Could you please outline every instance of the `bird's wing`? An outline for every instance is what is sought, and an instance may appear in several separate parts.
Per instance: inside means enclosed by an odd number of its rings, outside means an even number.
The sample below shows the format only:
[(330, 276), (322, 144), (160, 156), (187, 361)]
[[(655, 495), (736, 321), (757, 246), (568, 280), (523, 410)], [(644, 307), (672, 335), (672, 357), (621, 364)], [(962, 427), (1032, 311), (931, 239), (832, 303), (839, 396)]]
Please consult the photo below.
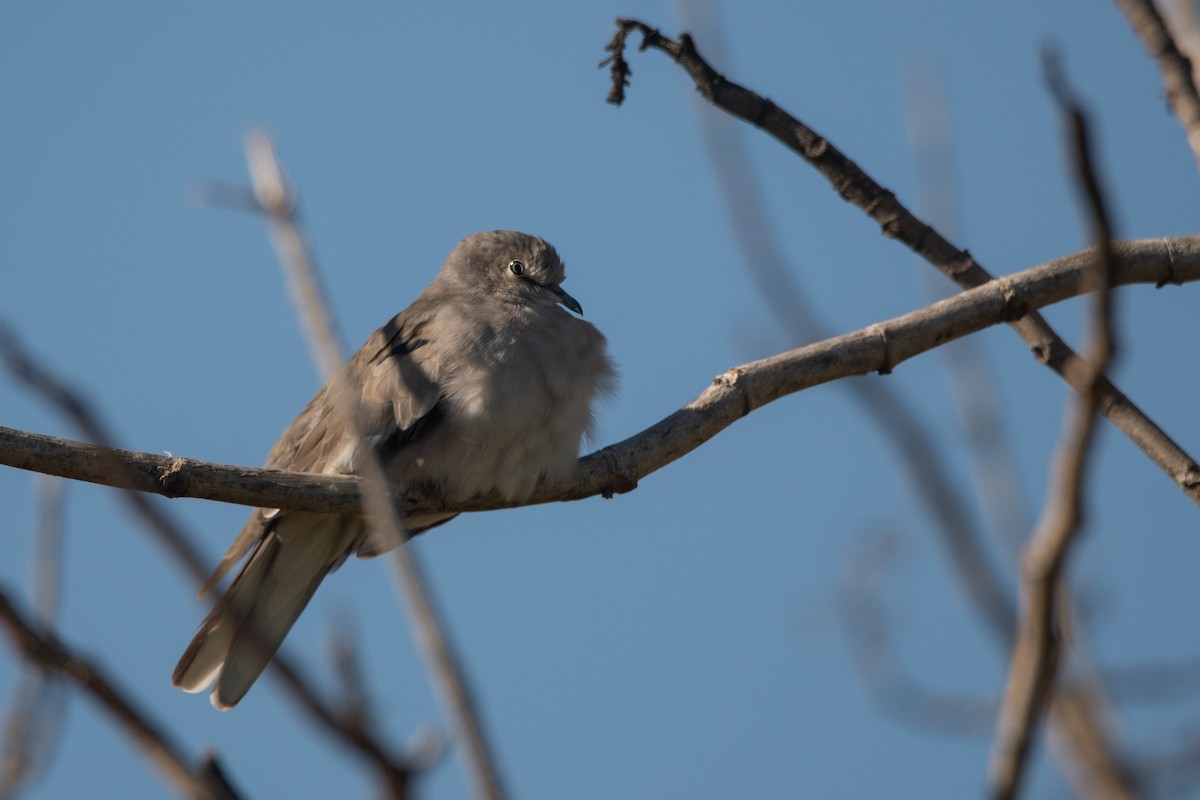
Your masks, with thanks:
[[(435, 305), (418, 301), (374, 333), (336, 376), (327, 382), (274, 444), (265, 463), (266, 468), (325, 474), (351, 474), (364, 447), (391, 453), (424, 432), (437, 418), (436, 410), (441, 394), (429, 362), (430, 350), (426, 330)], [(209, 591), (261, 540), (281, 511), (277, 509), (256, 508), (200, 592), (201, 597)], [(345, 392), (357, 392), (362, 438), (355, 436), (339, 408), (345, 408)]]

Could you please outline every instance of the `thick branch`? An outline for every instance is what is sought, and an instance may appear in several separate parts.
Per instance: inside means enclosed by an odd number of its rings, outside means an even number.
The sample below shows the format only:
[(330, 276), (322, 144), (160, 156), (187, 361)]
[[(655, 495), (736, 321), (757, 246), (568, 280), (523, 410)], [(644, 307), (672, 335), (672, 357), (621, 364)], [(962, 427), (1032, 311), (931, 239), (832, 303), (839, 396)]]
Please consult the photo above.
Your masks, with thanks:
[[(602, 65), (611, 63), (613, 87), (609, 102), (621, 103), (630, 72), (623, 54), (626, 35), (635, 30), (643, 35), (641, 49), (654, 48), (666, 53), (687, 72), (704, 98), (728, 113), (766, 131), (818, 170), (838, 193), (881, 225), (884, 234), (900, 241), (964, 289), (976, 288), (993, 278), (966, 250), (959, 249), (901, 204), (892, 192), (883, 187), (824, 137), (769, 100), (719, 74), (699, 55), (690, 36), (682, 34), (677, 42), (637, 20), (618, 19), (618, 31), (606, 49), (613, 53)], [(1200, 477), (1194, 460), (1105, 377), (1099, 382), (1101, 412), (1200, 505)], [(1058, 373), (1080, 395), (1090, 387), (1076, 366), (1081, 359), (1037, 312), (1008, 320), (1038, 360)]]
[[(996, 281), (886, 322), (732, 369), (717, 378), (698, 398), (643, 432), (580, 459), (580, 473), (572, 483), (542, 484), (526, 504), (573, 500), (632, 491), (639, 480), (689, 453), (746, 414), (783, 396), (851, 375), (890, 371), (903, 361), (950, 341), (1082, 293), (1084, 272), (1095, 258), (1090, 248)], [(0, 464), (85, 481), (174, 497), (192, 497), (255, 506), (344, 513), (360, 513), (357, 478), (320, 476), (225, 465), (105, 448), (0, 427)], [(1115, 243), (1116, 265), (1112, 283), (1178, 284), (1200, 280), (1200, 236)], [(481, 511), (521, 505), (493, 496), (442, 501), (423, 497), (405, 498), (403, 510), (409, 513), (428, 510)], [(1200, 468), (1189, 460), (1174, 478), (1200, 505)], [(112, 458), (120, 459), (122, 470), (111, 469)]]

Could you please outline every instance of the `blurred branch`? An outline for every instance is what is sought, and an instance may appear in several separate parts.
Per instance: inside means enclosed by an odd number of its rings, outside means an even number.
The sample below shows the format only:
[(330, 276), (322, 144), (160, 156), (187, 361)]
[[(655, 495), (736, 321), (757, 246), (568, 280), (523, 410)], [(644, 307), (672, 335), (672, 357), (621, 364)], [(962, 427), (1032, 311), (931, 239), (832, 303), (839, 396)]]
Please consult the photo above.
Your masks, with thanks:
[(1131, 27), (1151, 57), (1155, 59), (1163, 79), (1168, 103), (1183, 127), (1189, 144), (1196, 158), (1200, 163), (1200, 99), (1193, 76), (1193, 67), (1188, 57), (1177, 47), (1165, 22), (1151, 0), (1116, 0), (1116, 5), (1125, 15)]
[[(363, 482), (362, 511), (374, 529), (396, 545), (389, 555), (395, 586), (428, 675), (462, 753), (465, 768), (478, 797), (494, 800), (504, 797), (500, 777), (462, 668), (433, 600), (416, 553), (409, 548), (400, 515), (391, 499), (390, 486), (377, 451), (367, 447), (357, 469)], [(295, 198), (285, 180), (270, 138), (263, 132), (253, 132), (247, 138), (246, 151), (256, 199), (269, 222), (272, 238), (292, 292), (293, 302), (304, 325), (314, 360), (325, 381), (346, 380), (340, 369), (344, 359), (318, 279), (307, 238), (297, 219)], [(365, 440), (354, 393), (349, 387), (330, 396), (347, 399), (335, 412), (343, 415), (355, 439)]]
[[(957, 248), (915, 215), (825, 138), (769, 100), (733, 82), (716, 72), (698, 53), (690, 36), (682, 33), (676, 42), (638, 20), (618, 19), (618, 31), (606, 49), (613, 54), (600, 65), (612, 65), (613, 85), (610, 102), (621, 103), (630, 72), (624, 58), (625, 39), (632, 30), (642, 34), (641, 49), (654, 48), (665, 52), (690, 75), (701, 94), (714, 105), (768, 132), (824, 175), (838, 193), (880, 224), (885, 235), (898, 239), (964, 289), (981, 286), (993, 278), (967, 251)], [(1200, 505), (1200, 470), (1193, 459), (1106, 378), (1099, 378), (1100, 410), (1195, 502)], [(1036, 359), (1057, 371), (1078, 394), (1090, 391), (1090, 384), (1085, 384), (1086, 366), (1080, 366), (1081, 359), (1037, 312), (1032, 312), (1007, 320), (1031, 349)]]
[[(880, 597), (883, 574), (895, 559), (892, 540), (875, 540), (851, 555), (840, 590), (840, 608), (854, 663), (873, 699), (892, 719), (926, 732), (957, 736), (984, 734), (993, 724), (1000, 699), (956, 696), (923, 685), (905, 672), (898, 659), (883, 602)], [(1052, 738), (1069, 746), (1060, 761), (1079, 797), (1130, 797), (1133, 793), (1127, 767), (1113, 755), (1105, 723), (1106, 697), (1097, 693), (1095, 681), (1071, 676), (1063, 681), (1049, 705)], [(1194, 684), (1196, 675), (1183, 675), (1183, 665), (1174, 673), (1147, 666), (1144, 672), (1127, 676), (1138, 684), (1130, 688), (1153, 690), (1153, 681), (1161, 677), (1174, 681), (1174, 690), (1186, 689), (1189, 681)]]
[[(906, 396), (890, 383), (860, 376), (838, 382), (877, 427), (900, 461), (899, 473), (908, 478), (928, 513), (962, 590), (1007, 652), (1015, 631), (1016, 604), (991, 560), (966, 498), (951, 478), (952, 473), (928, 426)], [(696, 102), (709, 156), (720, 185), (719, 192), (749, 274), (779, 326), (797, 343), (827, 338), (831, 329), (801, 287), (770, 221), (754, 169), (738, 127), (728, 116)], [(721, 61), (724, 45), (711, 3), (680, 2), (682, 23), (703, 33)], [(943, 347), (943, 351), (972, 341), (965, 337)]]
[[(19, 789), (32, 783), (45, 769), (60, 738), (66, 707), (61, 678), (56, 674), (26, 663), (3, 731), (3, 746), (0, 752), (0, 799), (14, 797)], [(30, 590), (33, 597), (36, 623), (42, 630), (51, 631), (56, 617), (60, 600), (61, 554), (64, 480), (55, 477), (37, 476), (37, 516)]]
[(72, 681), (103, 708), (132, 739), (148, 760), (175, 788), (179, 793), (189, 797), (230, 799), (237, 797), (228, 783), (214, 783), (208, 776), (214, 774), (192, 765), (166, 733), (157, 725), (96, 665), (76, 654), (51, 634), (39, 630), (39, 626), (25, 617), (17, 610), (4, 591), (0, 588), (0, 622), (14, 649), (30, 662), (42, 669), (62, 676)]
[(1084, 490), (1102, 397), (1102, 376), (1112, 362), (1114, 351), (1111, 287), (1116, 261), (1112, 246), (1112, 224), (1092, 158), (1087, 118), (1065, 82), (1053, 53), (1046, 53), (1047, 82), (1069, 122), (1076, 177), (1086, 201), (1099, 254), (1090, 270), (1089, 287), (1096, 289), (1087, 361), (1076, 361), (1076, 382), (1088, 387), (1070, 406), (1059, 444), (1046, 505), (1025, 552), (1022, 567), (1022, 613), (989, 767), (991, 795), (1004, 800), (1017, 796), (1036, 727), (1052, 695), (1058, 666), (1062, 659), (1059, 627), (1064, 615), (1057, 599), (1063, 590), (1063, 574), (1070, 547), (1078, 538), (1084, 518)]
[(1191, 64), (1193, 84), (1196, 84), (1200, 73), (1197, 62), (1200, 57), (1200, 15), (1197, 10), (1196, 0), (1171, 0), (1165, 4), (1168, 15), (1168, 26), (1173, 32), (1173, 37), (1180, 50), (1187, 56)]
[[(1016, 560), (1032, 526), (1032, 515), (1020, 488), (1020, 475), (999, 408), (1000, 388), (978, 339), (966, 338), (943, 348), (972, 463), (976, 489), (998, 534)], [(1048, 711), (1051, 751), (1078, 797), (1094, 795), (1096, 786), (1122, 786), (1129, 783), (1108, 717), (1111, 706), (1105, 685), (1094, 668), (1083, 631), (1076, 625), (1070, 659), (1064, 666), (1060, 688)], [(957, 236), (958, 205), (953, 154), (954, 136), (944, 86), (931, 71), (917, 72), (910, 70), (906, 95), (907, 114), (917, 169), (919, 205), (933, 211), (934, 223)], [(1064, 589), (1059, 598), (1063, 615), (1075, 619), (1074, 598)], [(1013, 638), (1004, 640), (1005, 654), (1010, 655)], [(933, 273), (924, 270), (928, 282), (932, 284)], [(994, 719), (998, 698), (990, 716)]]
[[(969, 337), (954, 342), (941, 350), (972, 467), (973, 485), (983, 514), (1014, 561), (1030, 530), (1032, 513), (1020, 486), (1020, 473), (1001, 410), (1002, 386), (989, 361), (981, 339)], [(905, 74), (905, 110), (915, 167), (917, 204), (939, 229), (958, 239), (961, 227), (955, 149), (955, 137), (943, 71), (922, 60), (912, 62)], [(932, 297), (941, 298), (951, 289), (929, 270), (922, 270), (923, 281)], [(1011, 636), (1005, 643), (1006, 652), (1011, 643)]]
[[(991, 562), (983, 535), (929, 428), (907, 398), (888, 383), (856, 378), (839, 382), (877, 425), (902, 460), (901, 472), (909, 478), (934, 522), (933, 530), (949, 559), (951, 571), (992, 637), (1008, 655), (1015, 635), (1017, 611), (1004, 579)], [(824, 338), (828, 327), (799, 285), (770, 222), (739, 128), (729, 116), (696, 102), (723, 200), (751, 276), (777, 321), (796, 341)], [(884, 611), (870, 577), (872, 570), (851, 566), (842, 597), (845, 626), (854, 660), (870, 694), (887, 715), (923, 730), (949, 734), (973, 734), (990, 728), (999, 700), (952, 696), (924, 685), (904, 670), (895, 654)], [(976, 470), (976, 484), (1009, 542), (1023, 541), (1029, 526), (1011, 452), (1007, 447), (995, 401), (994, 383), (974, 339), (967, 337), (948, 343), (940, 352), (947, 358)], [(1085, 705), (1083, 690), (1064, 695), (1052, 708), (1052, 723), (1057, 761), (1080, 794), (1098, 781), (1119, 782), (1120, 773), (1108, 739), (1102, 704)], [(953, 205), (945, 205), (953, 186), (944, 152), (951, 140), (948, 122), (918, 138), (921, 172), (942, 177), (937, 196), (943, 200), (944, 217), (952, 217)], [(727, 65), (719, 26), (712, 17), (712, 3), (680, 2), (683, 25), (702, 35), (717, 61)], [(925, 103), (939, 107), (917, 115), (925, 126), (947, 118), (943, 104)], [(1098, 690), (1085, 693), (1089, 700), (1103, 695)], [(936, 156), (929, 145), (935, 137), (939, 146)], [(1084, 680), (1078, 670), (1072, 680)], [(707, 7), (709, 18), (698, 12)]]
[[(122, 452), (113, 448), (115, 439), (84, 397), (69, 387), (33, 358), (21, 345), (14, 333), (0, 322), (0, 361), (15, 379), (40, 396), (74, 425), (86, 439), (96, 445), (83, 451), (76, 448), (75, 453), (85, 452), (88, 472), (103, 479), (92, 482), (134, 490), (138, 480), (137, 465), (122, 457)], [(194, 575), (207, 572), (204, 559), (182, 530), (141, 492), (130, 491), (121, 493), (122, 498), (183, 566)], [(74, 474), (46, 473), (77, 479)]]
[(881, 585), (884, 575), (896, 559), (896, 539), (877, 535), (856, 548), (848, 561), (839, 590), (839, 608), (855, 666), (870, 694), (882, 710), (898, 721), (924, 731), (953, 736), (985, 734), (990, 728), (998, 703), (995, 697), (975, 698), (952, 696), (924, 685), (908, 675), (900, 665), (881, 595)]
[[(1095, 258), (1091, 248), (1006, 277), (868, 328), (736, 367), (721, 375), (693, 401), (646, 430), (581, 459), (579, 477), (570, 484), (541, 483), (527, 503), (514, 503), (495, 496), (445, 500), (424, 496), (404, 498), (402, 509), (406, 514), (430, 510), (481, 511), (633, 491), (639, 480), (689, 453), (745, 415), (789, 394), (848, 376), (889, 371), (905, 360), (955, 339), (1084, 292), (1083, 274)], [(321, 476), (231, 466), (101, 447), (0, 427), (0, 464), (90, 482), (175, 497), (186, 496), (256, 506), (345, 513), (357, 513), (359, 479), (348, 476)], [(1180, 284), (1200, 279), (1200, 236), (1112, 243), (1117, 258), (1113, 284)], [(1200, 502), (1200, 470), (1193, 465), (1176, 479)], [(0, 330), (0, 356), (11, 353), (16, 341)]]
[(1123, 703), (1178, 703), (1182, 697), (1200, 695), (1200, 658), (1193, 657), (1174, 663), (1159, 663), (1129, 664), (1104, 669), (1105, 682), (1116, 701)]
[(1177, 797), (1194, 798), (1196, 785), (1200, 776), (1200, 733), (1193, 728), (1173, 735), (1170, 740), (1147, 749), (1147, 753), (1138, 760), (1142, 766), (1139, 776), (1147, 788), (1147, 795), (1157, 798)]
[(354, 628), (352, 619), (347, 617), (338, 621), (330, 627), (329, 653), (333, 669), (341, 694), (340, 705), (343, 717), (349, 722), (365, 730), (373, 730), (375, 722), (371, 710), (372, 704), (369, 699), (356, 641), (352, 632)]
[[(168, 544), (168, 549), (199, 587), (209, 576), (209, 567), (184, 529), (140, 492), (147, 477), (156, 485), (169, 486), (173, 467), (179, 460), (148, 454), (135, 454), (112, 447), (112, 437), (98, 415), (81, 395), (68, 388), (22, 348), (15, 335), (0, 323), (0, 363), (5, 364), (13, 376), (46, 399), (54, 409), (62, 413), (95, 444), (80, 443), (0, 428), (0, 441), (10, 439), (31, 447), (24, 454), (40, 460), (49, 453), (60, 453), (74, 468), (66, 474), (54, 470), (48, 473), (129, 490), (121, 494), (153, 535)], [(329, 706), (285, 654), (279, 651), (269, 665), (291, 693), (292, 699), (325, 732), (375, 767), (396, 796), (401, 796), (411, 774), (406, 763), (390, 754), (387, 747), (343, 719), (337, 711)], [(218, 465), (207, 465), (236, 474), (239, 470)], [(0, 442), (0, 452), (7, 448)]]

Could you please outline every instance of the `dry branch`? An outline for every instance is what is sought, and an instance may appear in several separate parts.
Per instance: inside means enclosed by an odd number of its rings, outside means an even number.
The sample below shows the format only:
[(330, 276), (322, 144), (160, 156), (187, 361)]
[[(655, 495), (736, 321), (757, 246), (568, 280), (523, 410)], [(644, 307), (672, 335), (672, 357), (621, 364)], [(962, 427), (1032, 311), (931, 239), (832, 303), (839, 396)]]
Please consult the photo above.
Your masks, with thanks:
[[(690, 36), (682, 33), (676, 42), (638, 20), (619, 19), (617, 33), (606, 49), (613, 54), (600, 65), (611, 65), (614, 83), (609, 102), (622, 103), (630, 72), (624, 57), (625, 38), (635, 30), (644, 37), (640, 49), (655, 48), (666, 53), (687, 72), (702, 95), (715, 106), (766, 131), (818, 170), (838, 193), (881, 225), (883, 233), (902, 242), (964, 289), (979, 287), (993, 278), (968, 251), (959, 249), (901, 204), (893, 193), (883, 187), (825, 138), (768, 99), (721, 76), (699, 54)], [(1105, 377), (1100, 381), (1101, 411), (1195, 502), (1200, 505), (1200, 473), (1194, 460)], [(1030, 348), (1036, 360), (1054, 369), (1078, 394), (1089, 390), (1077, 366), (1081, 359), (1036, 311), (1008, 321)]]
[[(579, 476), (572, 483), (540, 485), (526, 505), (627, 492), (635, 488), (639, 480), (687, 454), (745, 415), (781, 397), (847, 376), (888, 371), (905, 360), (950, 341), (1081, 293), (1083, 274), (1094, 258), (1094, 250), (1087, 249), (990, 283), (871, 327), (737, 367), (717, 377), (695, 400), (644, 431), (581, 459)], [(320, 476), (234, 466), (106, 448), (0, 427), (0, 464), (85, 481), (173, 497), (191, 497), (256, 506), (356, 514), (360, 506), (358, 479), (348, 476)], [(1113, 243), (1117, 259), (1114, 284), (1182, 284), (1200, 279), (1200, 236)], [(409, 513), (428, 510), (483, 511), (520, 505), (491, 496), (467, 499), (404, 498), (402, 509)], [(1200, 502), (1200, 468), (1191, 462), (1176, 478)]]

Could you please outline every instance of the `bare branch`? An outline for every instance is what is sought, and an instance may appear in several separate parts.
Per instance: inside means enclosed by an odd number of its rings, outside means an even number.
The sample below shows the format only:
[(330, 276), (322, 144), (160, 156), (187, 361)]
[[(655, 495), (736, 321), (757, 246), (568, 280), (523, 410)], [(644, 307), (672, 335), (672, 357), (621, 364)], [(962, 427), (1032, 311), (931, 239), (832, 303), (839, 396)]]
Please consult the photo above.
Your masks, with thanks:
[[(915, 215), (825, 138), (769, 100), (729, 80), (712, 68), (698, 53), (690, 36), (681, 33), (678, 43), (638, 20), (618, 19), (618, 33), (609, 45), (613, 74), (629, 75), (620, 46), (632, 29), (643, 34), (641, 49), (654, 48), (665, 52), (689, 74), (701, 94), (715, 106), (766, 131), (822, 173), (838, 193), (880, 224), (885, 235), (899, 240), (964, 289), (978, 287), (993, 278), (967, 251), (956, 247)], [(1194, 501), (1200, 505), (1200, 482), (1195, 461), (1106, 378), (1100, 378), (1101, 411)], [(1081, 359), (1038, 313), (1032, 312), (1008, 321), (1030, 348), (1036, 360), (1058, 372), (1078, 394), (1090, 390), (1083, 377), (1086, 369), (1075, 368)]]
[[(396, 544), (390, 555), (396, 589), (407, 614), (411, 630), (442, 708), (462, 749), (464, 764), (478, 797), (499, 800), (504, 796), (498, 771), (472, 699), (464, 671), (457, 658), (426, 583), (417, 555), (408, 547), (400, 514), (391, 500), (389, 485), (381, 462), (376, 452), (368, 448), (358, 470), (363, 481), (362, 510), (374, 529)], [(294, 304), (305, 326), (314, 360), (326, 381), (344, 379), (340, 367), (344, 360), (331, 319), (319, 287), (314, 262), (296, 215), (296, 202), (285, 182), (269, 136), (255, 131), (247, 139), (247, 158), (257, 198), (271, 225), (272, 237), (292, 290)], [(344, 416), (356, 439), (365, 439), (352, 390), (331, 393), (349, 400), (337, 412)]]
[(1089, 387), (1070, 407), (1059, 445), (1046, 505), (1024, 555), (1022, 567), (1022, 614), (989, 768), (991, 795), (1005, 800), (1017, 796), (1035, 729), (1052, 695), (1057, 669), (1061, 660), (1059, 627), (1062, 611), (1057, 598), (1064, 590), (1062, 577), (1070, 547), (1077, 539), (1083, 522), (1084, 490), (1102, 397), (1101, 381), (1113, 357), (1111, 278), (1116, 260), (1112, 247), (1112, 225), (1092, 159), (1087, 122), (1079, 104), (1071, 95), (1052, 53), (1046, 57), (1047, 80), (1071, 127), (1075, 173), (1090, 213), (1099, 255), (1089, 271), (1088, 286), (1095, 288), (1092, 332), (1089, 336), (1089, 362), (1077, 361), (1078, 381)]
[[(905, 360), (947, 342), (1083, 292), (1082, 275), (1094, 258), (1094, 250), (1087, 249), (999, 280), (868, 328), (730, 369), (690, 403), (644, 431), (581, 459), (579, 476), (573, 484), (540, 484), (526, 505), (633, 491), (640, 479), (686, 455), (743, 416), (783, 396), (848, 376), (889, 370)], [(0, 427), (0, 464), (90, 482), (175, 497), (191, 497), (256, 506), (355, 514), (359, 508), (358, 479), (347, 476), (320, 476), (232, 466), (106, 448)], [(1113, 243), (1117, 259), (1114, 284), (1180, 284), (1200, 279), (1200, 236)], [(521, 505), (490, 496), (476, 499), (405, 497), (402, 508), (405, 514), (431, 510), (482, 511)], [(1200, 468), (1192, 464), (1175, 479), (1200, 503)], [(7, 340), (0, 335), (0, 352)]]
[[(14, 376), (48, 400), (55, 409), (65, 414), (94, 444), (86, 444), (0, 428), (0, 440), (15, 433), (15, 440), (33, 446), (24, 453), (38, 459), (49, 453), (65, 454), (73, 469), (71, 473), (60, 476), (128, 489), (123, 496), (152, 534), (168, 544), (168, 550), (200, 586), (209, 575), (209, 567), (188, 535), (173, 519), (144, 495), (143, 483), (149, 477), (151, 485), (159, 485), (158, 493), (171, 484), (172, 467), (178, 460), (149, 454), (134, 454), (114, 448), (106, 427), (84, 398), (67, 387), (22, 349), (15, 336), (0, 323), (0, 359)], [(324, 702), (296, 665), (281, 652), (272, 659), (270, 666), (291, 692), (294, 701), (321, 727), (336, 740), (374, 766), (395, 797), (401, 797), (411, 775), (405, 761), (390, 754), (384, 745), (344, 720)], [(239, 470), (218, 465), (205, 465), (236, 474)]]
[(38, 627), (19, 612), (4, 591), (0, 588), (0, 623), (15, 649), (24, 657), (41, 668), (69, 679), (100, 705), (131, 738), (147, 759), (181, 794), (201, 798), (230, 798), (228, 783), (219, 788), (208, 781), (164, 731), (96, 665), (76, 654), (51, 634), (40, 632)]
[[(858, 377), (838, 382), (883, 435), (900, 461), (900, 471), (910, 482), (934, 524), (933, 529), (953, 567), (952, 572), (971, 605), (1007, 653), (1015, 632), (1016, 602), (988, 554), (983, 535), (970, 510), (970, 505), (951, 477), (953, 472), (917, 408), (892, 383)], [(827, 338), (833, 329), (803, 290), (773, 227), (740, 128), (732, 118), (696, 101), (709, 156), (720, 185), (720, 194), (751, 279), (778, 324), (797, 344)], [(690, 29), (702, 33), (722, 64), (728, 61), (712, 3), (679, 2), (682, 22)], [(942, 349), (943, 353), (972, 341), (964, 337)]]
[(1151, 0), (1116, 0), (1116, 5), (1125, 15), (1131, 27), (1149, 54), (1155, 60), (1162, 75), (1168, 102), (1184, 129), (1189, 145), (1200, 163), (1200, 99), (1194, 79), (1191, 61), (1176, 45), (1166, 24)]

